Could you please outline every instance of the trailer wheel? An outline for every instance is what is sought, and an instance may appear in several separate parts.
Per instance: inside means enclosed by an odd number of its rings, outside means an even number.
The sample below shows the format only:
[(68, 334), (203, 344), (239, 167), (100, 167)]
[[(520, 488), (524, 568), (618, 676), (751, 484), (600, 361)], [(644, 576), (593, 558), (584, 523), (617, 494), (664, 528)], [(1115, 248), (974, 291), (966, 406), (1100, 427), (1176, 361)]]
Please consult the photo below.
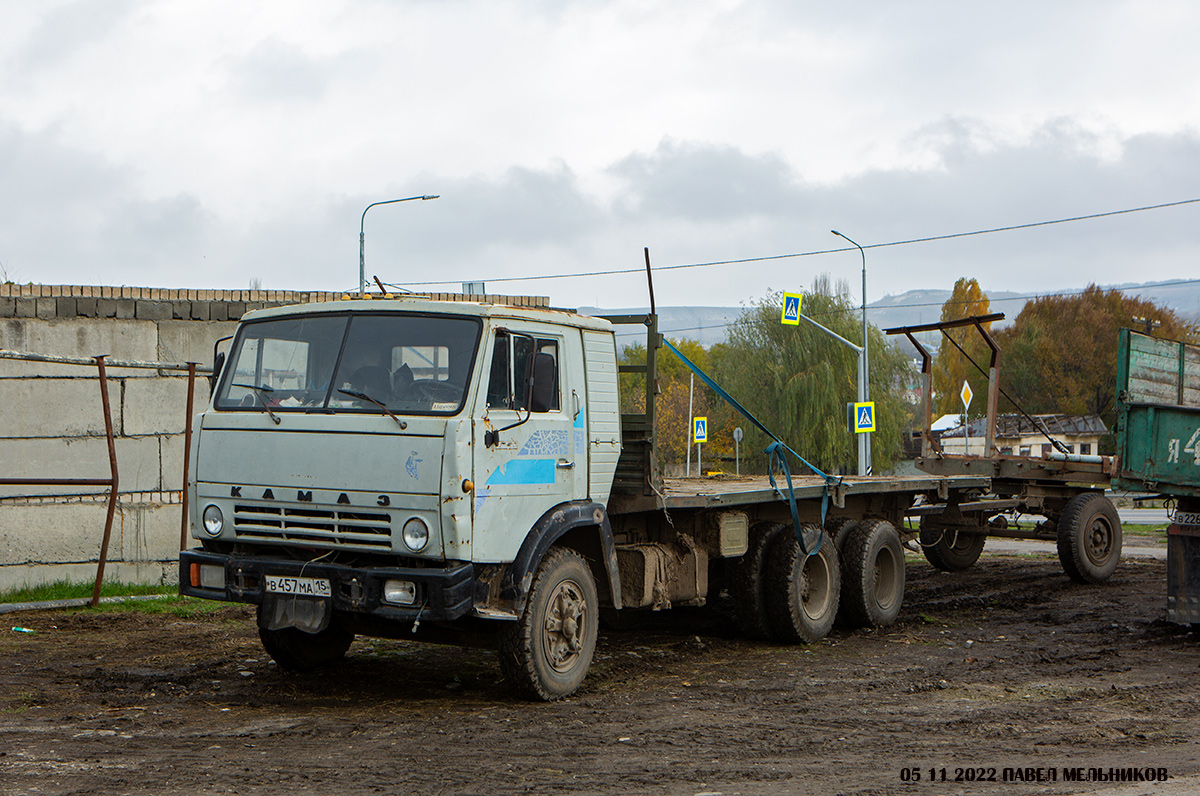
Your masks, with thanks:
[(548, 552), (539, 566), (520, 619), (516, 622), (505, 623), (498, 638), (502, 674), (516, 690), (528, 697), (545, 701), (562, 698), (575, 692), (585, 678), (594, 654), (598, 631), (598, 595), (591, 570), (579, 554), (568, 549), (555, 547)]
[(969, 533), (954, 527), (930, 526), (923, 517), (919, 537), (923, 553), (931, 565), (940, 570), (951, 572), (962, 571), (971, 567), (978, 559), (986, 543), (987, 535), (976, 533)]
[(354, 639), (354, 634), (332, 622), (325, 630), (311, 634), (293, 627), (274, 630), (259, 628), (260, 640), (266, 652), (282, 668), (295, 672), (309, 671), (342, 660)]
[(770, 623), (767, 614), (764, 582), (767, 564), (767, 554), (771, 544), (786, 526), (775, 522), (759, 522), (751, 528), (747, 552), (731, 566), (728, 589), (733, 601), (736, 618), (743, 633), (750, 638), (766, 639), (771, 637)]
[(905, 591), (905, 569), (904, 554), (899, 535), (894, 526), (886, 520), (876, 519), (859, 522), (846, 540), (842, 553), (841, 616), (847, 625), (853, 627), (882, 627), (894, 622), (900, 611)]
[(1072, 580), (1081, 583), (1099, 584), (1105, 582), (1115, 570), (1119, 562), (1122, 543), (1121, 523), (1116, 509), (1104, 494), (1099, 492), (1087, 492), (1076, 495), (1068, 501), (1057, 523), (1057, 551), (1063, 569)]
[[(826, 537), (816, 554), (810, 555), (803, 552), (793, 532), (777, 535), (769, 550), (765, 586), (765, 596), (772, 634), (777, 640), (787, 643), (811, 643), (825, 637), (832, 628), (838, 612), (841, 575), (836, 546)], [(806, 529), (819, 531), (820, 526), (809, 525)]]

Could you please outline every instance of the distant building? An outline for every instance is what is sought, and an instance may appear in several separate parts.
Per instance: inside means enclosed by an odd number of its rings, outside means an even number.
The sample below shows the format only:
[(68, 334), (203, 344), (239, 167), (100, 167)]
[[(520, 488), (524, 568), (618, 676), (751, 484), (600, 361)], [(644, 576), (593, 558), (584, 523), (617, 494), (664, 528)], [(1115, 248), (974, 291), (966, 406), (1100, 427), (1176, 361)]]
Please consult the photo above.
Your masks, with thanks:
[[(1014, 414), (997, 416), (995, 445), (1000, 454), (1039, 457), (1055, 449), (1046, 435), (1062, 442), (1071, 454), (1092, 455), (1098, 454), (1100, 438), (1109, 432), (1099, 415), (1077, 415), (1047, 414), (1027, 416)], [(948, 454), (985, 455), (984, 448), (986, 422), (983, 418), (970, 421), (966, 429), (960, 424), (940, 432), (940, 440), (943, 451)], [(938, 425), (951, 415), (940, 419)]]

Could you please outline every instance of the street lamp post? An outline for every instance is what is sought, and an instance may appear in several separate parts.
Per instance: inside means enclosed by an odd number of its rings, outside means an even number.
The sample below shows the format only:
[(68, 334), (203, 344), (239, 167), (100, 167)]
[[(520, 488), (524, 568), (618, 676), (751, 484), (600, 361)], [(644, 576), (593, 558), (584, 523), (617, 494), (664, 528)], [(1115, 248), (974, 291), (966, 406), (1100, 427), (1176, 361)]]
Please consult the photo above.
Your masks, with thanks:
[(364, 209), (360, 223), (360, 247), (359, 280), (360, 284), (359, 293), (360, 298), (365, 297), (365, 236), (364, 232), (365, 216), (368, 210), (374, 206), (416, 200), (430, 200), (439, 198), (439, 195), (420, 195), (400, 199), (388, 200), (371, 203)]
[[(863, 403), (869, 402), (869, 373), (868, 350), (868, 333), (866, 311), (866, 273), (865, 252), (862, 246), (836, 230), (831, 230), (831, 233), (846, 240), (859, 249), (862, 260), (862, 349), (860, 357), (860, 374), (858, 392), (858, 402)], [(865, 470), (865, 474), (870, 475), (872, 471), (870, 432), (859, 433), (859, 451), (860, 473)]]

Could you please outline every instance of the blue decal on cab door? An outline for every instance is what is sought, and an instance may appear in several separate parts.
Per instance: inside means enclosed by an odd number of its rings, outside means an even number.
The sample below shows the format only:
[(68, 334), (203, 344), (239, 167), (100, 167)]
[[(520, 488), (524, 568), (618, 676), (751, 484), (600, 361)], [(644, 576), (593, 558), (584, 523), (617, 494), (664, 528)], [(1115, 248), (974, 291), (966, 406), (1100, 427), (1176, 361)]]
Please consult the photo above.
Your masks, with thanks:
[(514, 459), (498, 467), (491, 475), (486, 482), (486, 486), (509, 485), (529, 485), (554, 484), (556, 469), (554, 459)]

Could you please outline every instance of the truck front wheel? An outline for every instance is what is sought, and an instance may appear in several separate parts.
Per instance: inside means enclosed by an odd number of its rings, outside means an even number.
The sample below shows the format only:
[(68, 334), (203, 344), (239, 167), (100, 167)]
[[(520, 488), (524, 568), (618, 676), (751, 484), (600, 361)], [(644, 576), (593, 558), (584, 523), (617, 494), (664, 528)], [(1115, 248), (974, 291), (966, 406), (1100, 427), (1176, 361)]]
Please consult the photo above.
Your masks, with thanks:
[(312, 634), (292, 627), (275, 630), (259, 629), (260, 639), (265, 650), (278, 665), (285, 669), (296, 672), (303, 672), (340, 661), (354, 641), (354, 634), (336, 624), (331, 624), (325, 630)]
[(1075, 496), (1068, 501), (1057, 523), (1057, 552), (1063, 569), (1072, 580), (1080, 583), (1099, 584), (1105, 582), (1115, 570), (1119, 562), (1122, 543), (1121, 523), (1116, 509), (1104, 494), (1099, 492), (1085, 492)]
[(545, 701), (562, 698), (575, 692), (585, 678), (595, 651), (598, 631), (598, 595), (591, 569), (580, 555), (571, 550), (555, 547), (549, 551), (539, 566), (528, 595), (523, 613), (517, 622), (505, 623), (500, 633), (499, 646), (502, 673), (511, 685), (525, 696)]

